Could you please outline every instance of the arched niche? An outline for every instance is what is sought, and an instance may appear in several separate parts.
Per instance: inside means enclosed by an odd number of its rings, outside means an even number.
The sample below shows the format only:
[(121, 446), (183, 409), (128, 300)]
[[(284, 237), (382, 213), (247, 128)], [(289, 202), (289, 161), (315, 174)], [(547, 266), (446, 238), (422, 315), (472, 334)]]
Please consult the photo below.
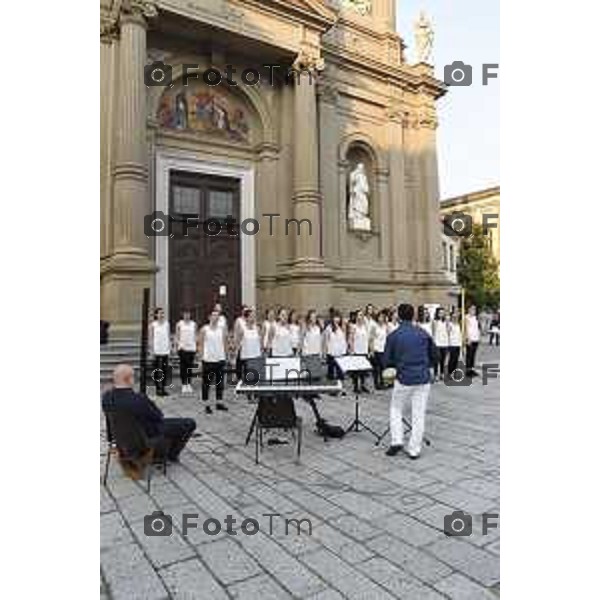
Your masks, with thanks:
[(155, 87), (149, 89), (149, 117), (159, 130), (203, 134), (228, 142), (254, 146), (258, 144), (275, 142), (275, 129), (272, 115), (259, 90), (252, 86), (239, 85), (231, 86), (224, 82), (216, 86), (210, 86), (200, 79), (191, 80), (188, 85), (184, 86), (179, 72), (180, 68), (173, 68), (173, 84), (169, 88)]
[(363, 140), (354, 140), (347, 144), (343, 160), (345, 167), (346, 210), (345, 217), (350, 229), (353, 229), (349, 220), (349, 210), (351, 191), (351, 175), (359, 166), (363, 164), (369, 185), (369, 207), (368, 216), (370, 220), (370, 231), (373, 232), (378, 228), (379, 215), (377, 210), (379, 195), (376, 174), (377, 176), (378, 164), (377, 157), (375, 152), (371, 146)]

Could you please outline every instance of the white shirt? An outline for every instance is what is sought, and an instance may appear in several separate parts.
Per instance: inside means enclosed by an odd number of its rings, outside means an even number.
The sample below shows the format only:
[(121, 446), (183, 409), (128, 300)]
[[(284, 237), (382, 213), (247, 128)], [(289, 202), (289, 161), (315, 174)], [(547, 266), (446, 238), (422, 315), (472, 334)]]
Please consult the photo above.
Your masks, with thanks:
[(257, 326), (250, 327), (244, 326), (241, 340), (240, 353), (240, 358), (243, 360), (260, 357), (262, 353), (261, 348), (260, 334)]
[(368, 324), (361, 326), (357, 324), (354, 326), (353, 339), (353, 353), (357, 355), (367, 355), (368, 351), (369, 329)]
[(265, 348), (270, 348), (269, 340), (269, 336), (271, 328), (274, 327), (275, 323), (271, 321), (265, 320), (262, 326), (263, 338), (263, 343)]
[(293, 323), (289, 325), (290, 335), (291, 333), (292, 348), (297, 349), (300, 347), (301, 335), (300, 325)]
[(327, 331), (327, 338), (326, 351), (329, 356), (344, 356), (347, 352), (347, 344), (344, 332), (342, 328), (338, 327), (336, 331), (332, 330), (331, 326), (328, 326)]
[(382, 325), (376, 323), (373, 328), (373, 348), (374, 352), (384, 352), (385, 345), (386, 339), (388, 333), (388, 329), (386, 324)]
[(466, 334), (468, 342), (480, 342), (480, 332), (478, 320), (475, 315), (467, 315), (466, 320)]
[(376, 320), (369, 317), (365, 317), (365, 321), (367, 329), (369, 336), (371, 336), (374, 329), (377, 325), (377, 321)]
[(390, 321), (387, 325), (387, 329), (388, 335), (390, 334), (398, 328), (399, 324), (399, 323)]
[(182, 350), (188, 352), (196, 352), (196, 333), (197, 327), (195, 322), (191, 320), (188, 321), (180, 320), (177, 325), (178, 335), (178, 350)]
[(433, 338), (436, 346), (443, 348), (448, 346), (449, 342), (448, 329), (446, 321), (439, 320), (435, 320), (433, 324)]
[(234, 331), (237, 332), (243, 332), (246, 326), (246, 320), (242, 317), (238, 317), (235, 322), (234, 325)]
[(227, 328), (227, 319), (222, 315), (221, 314), (218, 318), (217, 323), (218, 327), (222, 328), (226, 330)]
[(459, 323), (449, 322), (449, 346), (454, 347), (458, 347), (462, 346), (462, 334), (461, 327)]
[(292, 335), (288, 326), (282, 325), (279, 323), (274, 324), (274, 335), (272, 341), (272, 355), (276, 357), (284, 357), (293, 355)]
[(169, 323), (166, 319), (162, 323), (156, 320), (151, 323), (152, 333), (152, 351), (154, 355), (170, 355), (170, 328)]
[(303, 355), (320, 355), (322, 350), (322, 337), (320, 328), (316, 325), (312, 325), (307, 328), (304, 335), (302, 351)]
[(218, 325), (214, 328), (206, 324), (203, 328), (203, 354), (202, 359), (204, 362), (213, 363), (225, 361), (225, 352), (223, 340), (223, 329)]

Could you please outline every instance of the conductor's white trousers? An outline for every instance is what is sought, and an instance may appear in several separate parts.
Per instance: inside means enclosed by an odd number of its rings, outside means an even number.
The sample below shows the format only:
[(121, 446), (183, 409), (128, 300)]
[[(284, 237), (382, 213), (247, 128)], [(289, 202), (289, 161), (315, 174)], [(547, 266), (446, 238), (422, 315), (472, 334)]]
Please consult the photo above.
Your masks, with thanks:
[(396, 379), (394, 385), (390, 406), (390, 422), (391, 442), (392, 446), (403, 445), (404, 435), (404, 431), (402, 418), (403, 414), (403, 407), (409, 400), (411, 403), (411, 414), (412, 412), (411, 425), (412, 429), (410, 435), (407, 451), (410, 455), (416, 456), (420, 455), (425, 426), (425, 418), (427, 403), (430, 391), (431, 383), (407, 386), (402, 384)]

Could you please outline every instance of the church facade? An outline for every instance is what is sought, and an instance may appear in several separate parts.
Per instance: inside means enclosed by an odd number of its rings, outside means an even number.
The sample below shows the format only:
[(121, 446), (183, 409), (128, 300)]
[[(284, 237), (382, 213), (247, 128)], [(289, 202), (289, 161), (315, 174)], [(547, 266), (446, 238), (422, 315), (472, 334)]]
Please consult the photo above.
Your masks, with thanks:
[(332, 305), (344, 310), (370, 302), (382, 306), (401, 301), (446, 303), (450, 284), (443, 270), (440, 231), (435, 102), (446, 90), (427, 63), (406, 64), (403, 42), (395, 31), (396, 0), (101, 0), (101, 318), (110, 322), (115, 331), (133, 331), (139, 324), (143, 288), (151, 287), (153, 305), (164, 307), (173, 320), (185, 306), (202, 320), (212, 302), (221, 299), (230, 315), (241, 303), (263, 307), (281, 305), (324, 312)]

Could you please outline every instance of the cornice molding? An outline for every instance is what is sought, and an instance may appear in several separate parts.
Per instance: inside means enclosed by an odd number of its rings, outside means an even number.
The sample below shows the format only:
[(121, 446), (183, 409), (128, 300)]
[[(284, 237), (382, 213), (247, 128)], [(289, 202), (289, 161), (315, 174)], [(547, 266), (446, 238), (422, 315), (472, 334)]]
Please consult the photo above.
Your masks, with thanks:
[(391, 64), (379, 61), (370, 56), (346, 49), (329, 42), (324, 42), (322, 46), (322, 53), (327, 63), (334, 63), (352, 69), (370, 77), (376, 78), (382, 82), (389, 82), (395, 85), (399, 85), (404, 90), (415, 93), (422, 93), (436, 100), (445, 94), (448, 88), (443, 82), (431, 76), (420, 73), (405, 63), (401, 64)]
[(288, 0), (239, 0), (241, 4), (254, 6), (267, 11), (283, 15), (291, 16), (299, 20), (323, 33), (331, 28), (337, 22), (337, 16), (335, 12), (326, 7), (316, 0), (303, 0), (296, 2), (291, 2)]

